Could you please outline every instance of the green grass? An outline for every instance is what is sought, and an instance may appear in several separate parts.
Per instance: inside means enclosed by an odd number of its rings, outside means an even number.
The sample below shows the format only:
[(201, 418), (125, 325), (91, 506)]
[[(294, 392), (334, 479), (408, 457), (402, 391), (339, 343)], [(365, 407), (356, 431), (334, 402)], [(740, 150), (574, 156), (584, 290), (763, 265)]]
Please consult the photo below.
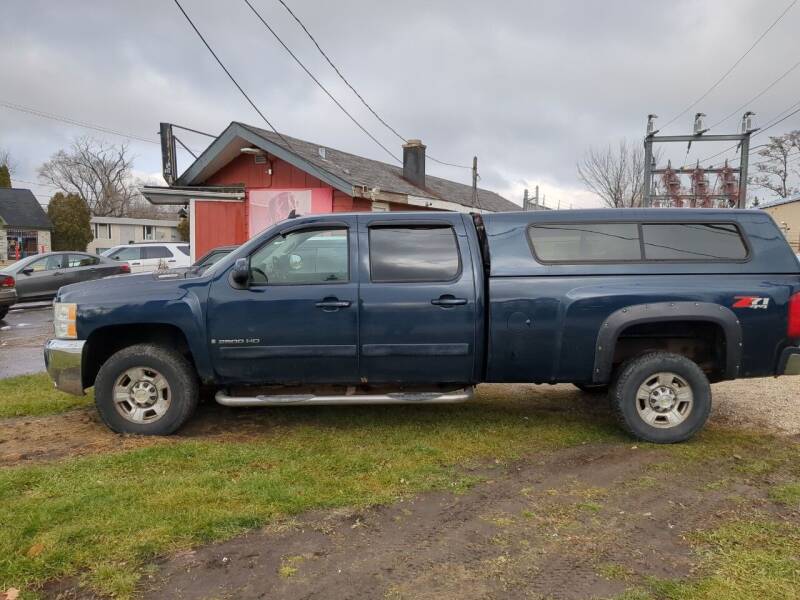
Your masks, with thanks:
[(769, 494), (771, 499), (781, 504), (796, 508), (800, 508), (800, 482), (794, 482), (776, 486), (771, 489)]
[[(287, 408), (247, 413), (247, 434), (241, 441), (176, 438), (144, 448), (0, 470), (0, 591), (13, 586), (32, 593), (47, 580), (75, 575), (98, 591), (120, 597), (131, 596), (148, 560), (201, 543), (229, 538), (247, 530), (312, 509), (384, 503), (428, 489), (462, 490), (477, 481), (464, 467), (500, 463), (533, 453), (593, 442), (630, 443), (607, 416), (543, 408), (520, 397), (491, 398), (484, 394), (480, 402), (458, 406)], [(800, 540), (797, 530), (767, 521), (736, 522), (693, 539), (704, 559), (699, 579), (682, 582), (653, 581), (628, 595), (630, 599), (784, 598), (799, 590), (797, 557)], [(714, 463), (711, 476), (761, 477), (797, 463), (797, 446), (767, 436), (711, 428), (684, 445), (646, 448), (664, 453), (659, 467), (668, 471)], [(3, 415), (47, 414), (92, 401), (56, 393), (43, 375), (0, 381), (0, 409)], [(789, 504), (797, 500), (796, 484), (773, 487), (771, 498)], [(590, 513), (601, 509), (602, 489), (580, 499), (580, 507)], [(280, 575), (290, 577), (303, 568), (299, 562), (286, 562)], [(613, 579), (620, 574), (608, 565), (604, 574)], [(237, 419), (226, 417), (235, 435)]]
[(200, 543), (227, 538), (276, 519), (315, 508), (360, 506), (391, 501), (401, 496), (433, 488), (462, 489), (476, 479), (455, 466), (515, 458), (526, 452), (554, 449), (588, 442), (625, 439), (609, 420), (542, 411), (517, 400), (499, 399), (456, 407), (332, 408), (269, 410), (254, 415), (264, 434), (245, 442), (176, 439), (147, 448), (0, 470), (0, 587), (34, 588), (49, 579), (78, 574), (99, 591), (125, 597), (130, 594), (143, 565), (155, 556)]
[(36, 416), (63, 412), (79, 406), (90, 405), (94, 401), (91, 392), (85, 396), (81, 397), (66, 394), (55, 389), (47, 374), (35, 374), (4, 379), (0, 379), (0, 418), (27, 416)]
[(718, 528), (691, 536), (695, 546), (704, 558), (700, 577), (687, 581), (650, 580), (645, 586), (623, 594), (619, 600), (721, 600), (786, 600), (799, 597), (800, 591), (800, 527), (782, 522), (775, 522), (756, 515), (751, 519), (742, 519), (727, 523)]

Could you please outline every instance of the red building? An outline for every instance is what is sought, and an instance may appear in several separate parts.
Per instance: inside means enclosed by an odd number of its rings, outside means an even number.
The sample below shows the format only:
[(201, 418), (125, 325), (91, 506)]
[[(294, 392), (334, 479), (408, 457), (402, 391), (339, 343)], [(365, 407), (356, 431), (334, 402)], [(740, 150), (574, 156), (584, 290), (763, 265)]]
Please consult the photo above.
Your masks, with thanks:
[(444, 210), (467, 212), (492, 212), (520, 210), (519, 206), (491, 191), (479, 189), (476, 207), (471, 186), (425, 174), (425, 146), (417, 140), (411, 140), (403, 146), (403, 167), (391, 165), (240, 123), (230, 124), (181, 176), (169, 187), (146, 186), (142, 191), (152, 204), (188, 205), (193, 259), (218, 246), (242, 243), (288, 215), (293, 208), (299, 214), (357, 211)]

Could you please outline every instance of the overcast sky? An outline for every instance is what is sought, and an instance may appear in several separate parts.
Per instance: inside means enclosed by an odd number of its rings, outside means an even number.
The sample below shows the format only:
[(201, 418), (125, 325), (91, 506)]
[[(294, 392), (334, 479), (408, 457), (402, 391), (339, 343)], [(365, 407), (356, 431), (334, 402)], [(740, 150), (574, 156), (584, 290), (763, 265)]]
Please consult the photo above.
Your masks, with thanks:
[[(513, 2), (406, 0), (395, 2), (372, 0), (286, 0), (353, 84), (385, 120), (407, 138), (422, 138), (431, 156), (465, 165), (477, 154), (482, 185), (520, 204), (523, 188), (540, 184), (549, 205), (581, 207), (600, 204), (577, 180), (575, 164), (589, 146), (615, 144), (624, 137), (639, 145), (649, 111), (658, 114), (664, 124), (707, 90), (788, 6), (791, 0)], [(171, 0), (106, 0), (66, 2), (5, 0), (0, 21), (0, 100), (156, 140), (160, 120), (218, 133), (232, 120), (264, 125), (216, 64)], [(381, 160), (392, 160), (358, 129), (299, 68), (240, 0), (182, 0), (185, 9), (257, 104), (279, 130), (293, 136)], [(737, 108), (800, 60), (800, 5), (794, 7), (726, 79), (697, 107), (666, 129), (667, 133), (689, 132), (694, 111), (704, 111), (709, 125)], [(46, 201), (47, 188), (30, 186), (39, 165), (78, 134), (101, 134), (0, 106), (0, 147), (11, 152), (17, 165), (15, 187), (32, 187)], [(398, 154), (401, 142), (375, 120), (341, 82), (277, 0), (251, 0), (291, 48), (372, 133)], [(800, 67), (751, 105), (760, 125), (800, 100)], [(160, 173), (160, 146), (131, 140), (137, 174)], [(469, 183), (469, 171), (438, 166), (428, 161), (428, 172)], [(769, 132), (800, 128), (800, 113)], [(714, 132), (735, 131), (738, 116), (719, 126)], [(708, 144), (688, 155), (703, 157), (718, 150)], [(208, 142), (200, 136), (185, 136), (192, 146), (202, 148)], [(182, 152), (180, 169), (187, 167), (191, 158)], [(683, 161), (685, 146), (674, 152)], [(119, 142), (124, 138), (105, 136), (108, 141)]]

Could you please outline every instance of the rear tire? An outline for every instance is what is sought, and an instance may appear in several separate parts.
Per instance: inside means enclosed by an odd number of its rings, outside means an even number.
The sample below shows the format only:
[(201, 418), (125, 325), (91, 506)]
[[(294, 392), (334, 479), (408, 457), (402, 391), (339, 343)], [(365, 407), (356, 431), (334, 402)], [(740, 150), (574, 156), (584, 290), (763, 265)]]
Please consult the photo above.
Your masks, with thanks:
[(193, 413), (198, 403), (198, 379), (190, 362), (181, 353), (156, 345), (140, 344), (125, 348), (112, 355), (99, 370), (95, 383), (95, 398), (97, 408), (104, 423), (115, 432), (145, 435), (169, 435), (179, 429)]
[(674, 443), (688, 440), (703, 427), (711, 411), (711, 394), (709, 382), (705, 374), (696, 363), (681, 355), (663, 352), (654, 352), (633, 359), (622, 366), (609, 394), (611, 405), (622, 427), (632, 435), (642, 440), (655, 443)]
[(9, 310), (10, 307), (0, 307), (0, 320), (3, 320), (6, 316), (8, 314)]

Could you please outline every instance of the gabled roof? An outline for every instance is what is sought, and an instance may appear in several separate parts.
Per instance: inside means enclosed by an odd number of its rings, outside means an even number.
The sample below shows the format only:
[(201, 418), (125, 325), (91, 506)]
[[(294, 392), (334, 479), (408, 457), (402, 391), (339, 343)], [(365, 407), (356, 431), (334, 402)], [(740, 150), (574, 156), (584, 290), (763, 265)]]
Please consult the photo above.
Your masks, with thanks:
[(7, 227), (35, 229), (52, 229), (52, 224), (42, 208), (31, 191), (27, 189), (0, 188), (0, 218)]
[[(472, 190), (471, 186), (426, 174), (426, 188), (417, 187), (402, 177), (402, 167), (362, 157), (318, 144), (265, 130), (234, 121), (179, 178), (175, 185), (182, 186), (201, 185), (215, 172), (239, 155), (241, 147), (249, 144), (260, 148), (329, 184), (333, 187), (351, 196), (362, 195), (361, 188), (377, 188), (381, 191), (456, 203), (468, 207), (472, 207)], [(520, 210), (520, 206), (491, 191), (478, 188), (479, 209), (498, 212)], [(324, 158), (319, 151), (324, 148)]]

